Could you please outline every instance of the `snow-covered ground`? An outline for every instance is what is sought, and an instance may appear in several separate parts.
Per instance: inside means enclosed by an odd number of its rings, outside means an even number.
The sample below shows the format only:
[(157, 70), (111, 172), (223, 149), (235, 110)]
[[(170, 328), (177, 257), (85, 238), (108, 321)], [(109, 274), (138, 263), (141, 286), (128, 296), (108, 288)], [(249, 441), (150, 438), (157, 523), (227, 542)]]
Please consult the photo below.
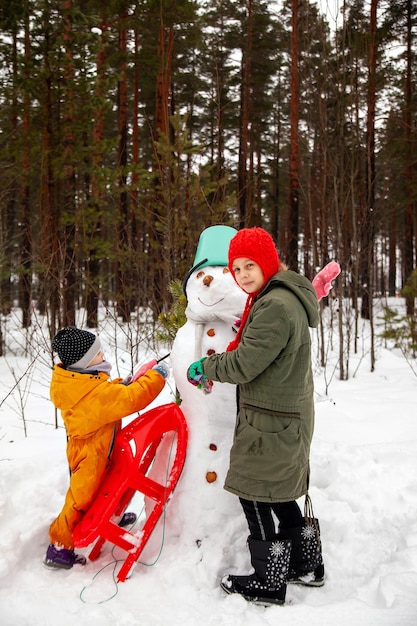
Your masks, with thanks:
[[(164, 527), (153, 539), (128, 581), (115, 584), (115, 574), (125, 553), (107, 544), (98, 560), (68, 571), (47, 570), (42, 561), (48, 541), (48, 525), (61, 508), (68, 483), (68, 471), (65, 458), (65, 432), (59, 417), (56, 430), (54, 409), (48, 398), (49, 372), (45, 359), (40, 357), (12, 393), (8, 394), (31, 360), (21, 356), (0, 358), (0, 625), (5, 626), (81, 626), (95, 624), (102, 626), (262, 626), (266, 625), (409, 626), (417, 624), (417, 377), (399, 352), (386, 348), (378, 339), (376, 371), (370, 373), (368, 356), (350, 356), (355, 376), (342, 383), (328, 368), (326, 374), (315, 366), (316, 404), (316, 427), (311, 456), (312, 474), (311, 494), (315, 514), (320, 520), (326, 576), (324, 588), (288, 587), (286, 604), (282, 607), (257, 607), (236, 596), (226, 596), (219, 587), (219, 579), (229, 571), (250, 572), (249, 557), (245, 544), (247, 534), (246, 523), (232, 496), (230, 519), (216, 527), (216, 509), (211, 511), (216, 532), (195, 542), (199, 529), (182, 527), (180, 533), (169, 513), (175, 513), (175, 494), (168, 508)], [(172, 378), (155, 404), (173, 401), (174, 382)], [(367, 340), (366, 329), (361, 331), (361, 351)], [(23, 411), (26, 419), (27, 437), (23, 433)], [(327, 397), (324, 390), (330, 375), (331, 379)], [(330, 353), (329, 364), (337, 358)]]

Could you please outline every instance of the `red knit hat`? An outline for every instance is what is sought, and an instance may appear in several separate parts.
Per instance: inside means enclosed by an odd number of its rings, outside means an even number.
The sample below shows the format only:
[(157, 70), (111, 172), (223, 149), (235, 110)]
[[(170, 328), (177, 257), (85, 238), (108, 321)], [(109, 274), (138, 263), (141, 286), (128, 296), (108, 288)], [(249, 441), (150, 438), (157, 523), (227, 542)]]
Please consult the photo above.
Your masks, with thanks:
[(270, 234), (263, 229), (258, 227), (246, 228), (239, 231), (230, 241), (228, 253), (228, 266), (233, 276), (234, 275), (232, 267), (234, 259), (241, 258), (248, 258), (255, 262), (261, 267), (264, 277), (265, 283), (269, 281), (272, 276), (278, 272), (280, 263), (278, 253), (274, 242)]
[[(241, 229), (230, 241), (228, 253), (228, 267), (234, 278), (233, 265), (233, 261), (238, 258), (247, 258), (257, 263), (261, 268), (264, 278), (264, 285), (279, 271), (280, 263), (278, 253), (272, 238), (264, 229), (258, 227)], [(236, 338), (230, 342), (226, 350), (229, 351), (235, 350), (239, 345), (244, 328), (255, 299), (259, 292), (248, 295), (241, 321)]]

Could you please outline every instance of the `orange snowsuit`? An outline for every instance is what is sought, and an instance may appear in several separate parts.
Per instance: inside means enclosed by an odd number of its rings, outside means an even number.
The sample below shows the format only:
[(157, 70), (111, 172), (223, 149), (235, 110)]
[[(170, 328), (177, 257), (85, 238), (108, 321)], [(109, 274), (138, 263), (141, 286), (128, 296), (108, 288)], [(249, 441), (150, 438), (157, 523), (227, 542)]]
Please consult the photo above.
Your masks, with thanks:
[(110, 381), (107, 373), (78, 373), (64, 369), (61, 363), (54, 367), (50, 388), (50, 397), (55, 406), (60, 409), (67, 433), (67, 457), (71, 473), (69, 486), (62, 511), (52, 523), (49, 530), (51, 543), (60, 545), (68, 549), (73, 549), (72, 531), (92, 502), (106, 471), (112, 451), (114, 438), (121, 426), (121, 418), (142, 410), (156, 398), (165, 385), (165, 380), (161, 374), (151, 369), (129, 386), (123, 385), (120, 378)]

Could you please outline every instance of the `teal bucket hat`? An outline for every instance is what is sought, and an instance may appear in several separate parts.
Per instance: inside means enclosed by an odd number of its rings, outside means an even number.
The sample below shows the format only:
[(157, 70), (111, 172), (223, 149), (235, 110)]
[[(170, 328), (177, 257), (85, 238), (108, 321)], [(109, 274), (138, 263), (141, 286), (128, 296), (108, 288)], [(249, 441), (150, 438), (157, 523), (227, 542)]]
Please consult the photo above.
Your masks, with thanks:
[(201, 232), (192, 268), (188, 272), (183, 282), (183, 290), (186, 296), (186, 284), (191, 274), (198, 268), (202, 268), (208, 266), (223, 266), (227, 267), (228, 263), (228, 252), (230, 241), (238, 232), (235, 228), (224, 225), (215, 225), (207, 228)]

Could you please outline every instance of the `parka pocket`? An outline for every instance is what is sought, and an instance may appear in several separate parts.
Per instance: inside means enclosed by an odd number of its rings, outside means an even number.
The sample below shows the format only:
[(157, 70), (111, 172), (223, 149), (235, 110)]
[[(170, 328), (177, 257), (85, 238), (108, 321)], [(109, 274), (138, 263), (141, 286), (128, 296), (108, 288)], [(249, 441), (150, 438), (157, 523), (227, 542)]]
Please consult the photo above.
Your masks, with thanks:
[(244, 422), (251, 427), (263, 433), (278, 434), (283, 432), (288, 429), (296, 431), (300, 426), (301, 423), (299, 415), (282, 412), (266, 412), (258, 410), (250, 410), (248, 406), (244, 413)]
[[(283, 415), (268, 416), (268, 420), (262, 421), (263, 414), (241, 409), (239, 413), (238, 425), (235, 433), (235, 437), (231, 452), (230, 463), (231, 469), (244, 476), (249, 477), (254, 480), (282, 480), (284, 476), (298, 465), (301, 441), (301, 420), (296, 417), (290, 417)], [(261, 420), (263, 426), (268, 423), (273, 430), (267, 431), (256, 428), (251, 424), (259, 424)]]

